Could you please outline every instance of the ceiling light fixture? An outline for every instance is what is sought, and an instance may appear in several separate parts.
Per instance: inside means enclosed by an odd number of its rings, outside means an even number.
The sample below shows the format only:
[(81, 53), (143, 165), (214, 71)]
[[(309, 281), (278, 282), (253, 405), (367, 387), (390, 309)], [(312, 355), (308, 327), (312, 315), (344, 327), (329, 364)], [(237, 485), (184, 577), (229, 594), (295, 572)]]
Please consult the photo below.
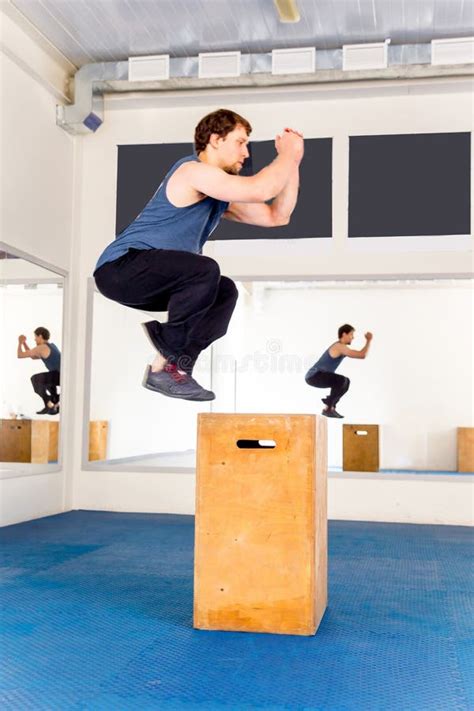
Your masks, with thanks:
[(280, 21), (283, 23), (295, 23), (300, 21), (300, 14), (297, 5), (296, 0), (274, 0), (274, 3), (277, 9)]

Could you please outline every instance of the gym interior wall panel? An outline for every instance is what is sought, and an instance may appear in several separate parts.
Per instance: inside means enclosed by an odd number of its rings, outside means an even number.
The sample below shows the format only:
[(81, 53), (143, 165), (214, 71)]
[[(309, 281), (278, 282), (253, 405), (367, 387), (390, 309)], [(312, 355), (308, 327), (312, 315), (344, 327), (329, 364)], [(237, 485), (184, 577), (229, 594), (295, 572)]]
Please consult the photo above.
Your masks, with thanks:
[(471, 134), (467, 132), (454, 133), (434, 133), (358, 136), (350, 136), (349, 177), (349, 237), (386, 237), (405, 236), (470, 235), (470, 150)]
[[(300, 167), (300, 186), (297, 204), (288, 225), (270, 229), (225, 220), (221, 222), (211, 239), (219, 240), (252, 239), (332, 238), (332, 138), (327, 138), (305, 139), (305, 154)], [(252, 173), (256, 173), (275, 159), (274, 141), (253, 142), (251, 146)]]
[[(332, 138), (305, 140), (305, 155), (300, 168), (300, 189), (297, 203), (289, 225), (270, 229), (223, 220), (213, 234), (211, 240), (323, 238), (332, 236)], [(165, 144), (131, 145), (119, 146), (118, 154), (116, 222), (116, 235), (120, 234), (139, 214), (159, 187), (168, 170), (179, 159), (193, 152), (193, 145), (189, 143), (171, 143)], [(253, 175), (274, 160), (276, 153), (273, 141), (251, 142), (249, 147), (250, 157), (245, 163), (241, 175)]]
[(118, 146), (117, 193), (116, 212), (116, 235), (120, 234), (140, 213), (157, 190), (170, 167), (178, 160), (193, 152), (193, 145), (189, 143), (170, 143), (164, 144), (129, 145)]

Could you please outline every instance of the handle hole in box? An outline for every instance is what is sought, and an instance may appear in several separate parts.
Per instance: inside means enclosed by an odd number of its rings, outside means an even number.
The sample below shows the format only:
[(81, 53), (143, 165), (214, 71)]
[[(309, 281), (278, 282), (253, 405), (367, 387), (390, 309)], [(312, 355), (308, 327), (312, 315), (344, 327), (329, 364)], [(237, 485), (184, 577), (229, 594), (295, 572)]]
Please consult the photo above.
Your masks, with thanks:
[(273, 440), (267, 440), (243, 439), (239, 439), (236, 443), (238, 448), (245, 449), (274, 449), (276, 446), (276, 442)]

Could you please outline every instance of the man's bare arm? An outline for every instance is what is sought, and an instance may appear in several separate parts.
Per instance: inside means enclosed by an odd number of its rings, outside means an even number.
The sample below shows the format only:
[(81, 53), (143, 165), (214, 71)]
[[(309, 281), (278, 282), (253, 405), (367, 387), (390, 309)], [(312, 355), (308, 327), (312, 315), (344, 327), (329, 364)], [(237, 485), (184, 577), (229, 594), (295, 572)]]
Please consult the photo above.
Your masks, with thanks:
[(287, 225), (289, 221), (296, 204), (299, 186), (299, 170), (296, 164), (291, 172), (289, 179), (281, 192), (273, 201), (271, 205), (252, 203), (231, 203), (228, 209), (224, 214), (225, 218), (233, 221), (265, 227), (273, 227)]
[(18, 358), (21, 358), (28, 357), (24, 355), (26, 347), (26, 337), (22, 335), (18, 336), (17, 355)]
[(340, 355), (344, 355), (351, 358), (361, 359), (365, 359), (369, 350), (371, 341), (373, 337), (373, 334), (369, 332), (365, 333), (366, 342), (363, 348), (359, 350), (351, 349), (347, 345), (343, 344), (337, 344), (338, 351)]
[(43, 356), (38, 352), (37, 348), (35, 348), (30, 350), (30, 349), (22, 351), (23, 352), (18, 351), (17, 354), (18, 358), (24, 358), (39, 359)]
[(26, 340), (20, 340), (21, 336), (18, 341), (17, 354), (17, 358), (24, 358), (39, 359), (43, 357), (47, 357), (50, 349), (46, 346), (41, 345), (31, 349), (27, 346)]
[(227, 202), (250, 203), (264, 203), (280, 194), (287, 183), (294, 168), (301, 160), (303, 140), (296, 132), (285, 131), (281, 136), (277, 136), (275, 143), (278, 154), (274, 161), (254, 175), (249, 177), (230, 175), (221, 169), (204, 163), (192, 162), (186, 163), (175, 172), (176, 179), (180, 175), (196, 192)]

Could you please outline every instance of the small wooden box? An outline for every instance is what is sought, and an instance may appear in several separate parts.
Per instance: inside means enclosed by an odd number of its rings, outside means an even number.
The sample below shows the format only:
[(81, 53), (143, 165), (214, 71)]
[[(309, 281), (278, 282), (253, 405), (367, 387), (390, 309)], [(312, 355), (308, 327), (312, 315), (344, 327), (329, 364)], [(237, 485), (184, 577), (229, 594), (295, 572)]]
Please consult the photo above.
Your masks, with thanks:
[[(38, 419), (34, 420), (20, 419), (0, 419), (0, 462), (10, 462), (44, 464), (58, 461), (59, 422), (55, 420)], [(89, 426), (89, 461), (106, 460), (107, 452), (108, 421), (90, 421)]]
[(31, 461), (31, 433), (32, 427), (31, 420), (21, 419), (0, 419), (0, 462), (18, 462), (22, 463)]
[(379, 425), (343, 424), (343, 471), (356, 471), (364, 472), (379, 471)]
[(90, 421), (89, 426), (89, 461), (104, 461), (107, 457), (108, 422), (109, 421)]
[[(327, 424), (324, 418), (311, 415), (206, 414), (198, 415), (194, 601), (194, 626), (199, 629), (262, 632), (303, 635), (315, 634), (327, 604)], [(261, 441), (274, 441), (275, 447), (257, 446)]]
[(33, 463), (41, 463), (56, 462), (58, 458), (58, 439), (59, 423), (55, 421), (18, 419), (2, 419), (0, 423), (0, 461), (4, 462)]
[(59, 421), (31, 420), (31, 457), (30, 461), (33, 463), (41, 463), (58, 462), (58, 456)]
[(460, 472), (474, 472), (474, 428), (466, 427), (461, 427), (457, 429), (457, 470)]

